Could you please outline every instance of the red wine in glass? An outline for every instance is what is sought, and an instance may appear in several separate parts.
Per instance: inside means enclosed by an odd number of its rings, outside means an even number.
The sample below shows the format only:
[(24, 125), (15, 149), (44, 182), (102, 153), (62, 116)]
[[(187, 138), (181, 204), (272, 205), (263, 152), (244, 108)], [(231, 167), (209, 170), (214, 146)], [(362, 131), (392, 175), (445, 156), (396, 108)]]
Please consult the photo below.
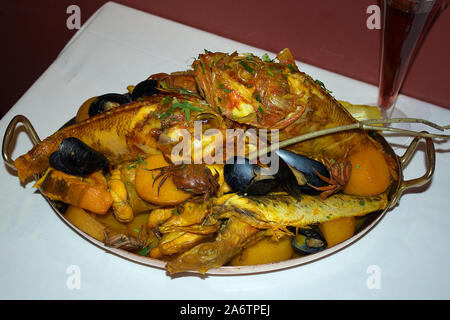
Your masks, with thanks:
[(413, 58), (430, 26), (437, 16), (443, 7), (443, 0), (384, 0), (384, 15), (382, 39), (382, 45), (378, 104), (385, 115), (389, 115), (387, 109), (392, 110), (409, 66)]

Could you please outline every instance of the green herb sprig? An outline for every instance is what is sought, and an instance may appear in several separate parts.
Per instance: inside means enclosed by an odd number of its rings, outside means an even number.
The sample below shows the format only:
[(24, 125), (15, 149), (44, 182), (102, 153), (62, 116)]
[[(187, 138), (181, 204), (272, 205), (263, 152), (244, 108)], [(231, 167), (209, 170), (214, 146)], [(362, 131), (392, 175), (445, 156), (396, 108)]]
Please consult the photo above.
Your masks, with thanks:
[(271, 60), (267, 53), (266, 53), (262, 55), (262, 61), (265, 62), (270, 63), (275, 61), (272, 59)]
[(315, 80), (314, 81), (322, 87), (326, 92), (331, 93), (333, 92), (329, 90), (325, 87), (325, 86), (323, 82), (317, 79)]
[(242, 66), (246, 69), (246, 71), (252, 74), (254, 73), (254, 69), (253, 69), (243, 60), (241, 60), (239, 61)]
[(201, 108), (193, 106), (192, 104), (186, 101), (179, 102), (175, 96), (172, 101), (172, 103), (170, 107), (171, 112), (174, 112), (177, 108), (181, 110), (185, 115), (187, 121), (191, 120), (190, 119), (190, 115), (191, 111), (198, 111), (202, 112), (205, 111)]

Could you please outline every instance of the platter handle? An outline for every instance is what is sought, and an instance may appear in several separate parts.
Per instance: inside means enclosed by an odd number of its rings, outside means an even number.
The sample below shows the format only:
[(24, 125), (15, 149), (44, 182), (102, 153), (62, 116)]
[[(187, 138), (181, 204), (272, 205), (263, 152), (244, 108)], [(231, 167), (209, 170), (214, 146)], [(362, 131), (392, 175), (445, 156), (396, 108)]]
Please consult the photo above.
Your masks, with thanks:
[(5, 134), (3, 138), (2, 149), (2, 155), (5, 163), (10, 169), (16, 170), (14, 165), (14, 161), (11, 156), (10, 151), (10, 145), (16, 131), (17, 125), (18, 123), (22, 123), (25, 130), (30, 139), (33, 144), (33, 146), (37, 144), (41, 141), (39, 137), (31, 123), (25, 116), (21, 115), (16, 115), (10, 122), (6, 130)]
[[(435, 162), (436, 156), (434, 144), (432, 138), (424, 138), (416, 136), (407, 149), (403, 155), (400, 158), (399, 156), (401, 167), (402, 174), (404, 169), (410, 161), (421, 139), (425, 139), (426, 143), (426, 163), (427, 169), (424, 175), (418, 178), (407, 180), (402, 179), (400, 187), (397, 192), (394, 196), (389, 206), (389, 209), (393, 208), (398, 202), (402, 194), (407, 190), (413, 188), (422, 186), (431, 181), (433, 175), (435, 170)], [(421, 132), (426, 133), (426, 130)]]

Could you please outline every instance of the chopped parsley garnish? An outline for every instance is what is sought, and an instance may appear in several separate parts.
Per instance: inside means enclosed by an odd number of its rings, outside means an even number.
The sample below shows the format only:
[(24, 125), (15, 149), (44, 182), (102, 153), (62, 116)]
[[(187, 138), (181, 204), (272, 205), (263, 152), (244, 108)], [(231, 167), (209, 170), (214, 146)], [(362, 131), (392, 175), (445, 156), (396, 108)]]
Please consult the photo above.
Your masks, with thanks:
[(266, 67), (266, 69), (267, 73), (271, 76), (274, 76), (274, 74), (270, 68), (268, 67)]
[(180, 214), (177, 210), (173, 209), (172, 208), (171, 212), (176, 215), (180, 215)]
[(326, 92), (331, 93), (333, 92), (327, 89), (322, 81), (316, 79), (315, 82), (321, 86)]
[(220, 106), (217, 107), (219, 114), (222, 114), (222, 108), (221, 110)]
[(191, 120), (190, 119), (190, 112), (193, 111), (201, 111), (199, 112), (205, 111), (201, 108), (197, 107), (194, 106), (190, 103), (186, 101), (178, 102), (177, 98), (174, 97), (170, 108), (171, 108), (172, 113), (175, 109), (179, 108), (185, 115), (187, 121)]
[[(260, 105), (257, 110), (258, 110), (258, 111), (264, 118), (264, 111), (261, 107)], [(260, 123), (261, 119), (258, 114), (257, 112), (256, 114), (257, 122)]]
[(253, 95), (257, 101), (261, 103), (261, 98), (259, 92), (254, 93)]
[(271, 60), (267, 53), (266, 53), (262, 55), (262, 58), (263, 62), (273, 62), (272, 58)]
[(139, 255), (144, 256), (148, 256), (149, 253), (151, 249), (149, 245), (146, 246), (138, 252)]
[(180, 93), (189, 95), (193, 95), (193, 94), (192, 92), (187, 90), (182, 87), (179, 88)]
[(292, 64), (288, 64), (288, 68), (290, 69), (291, 73), (295, 73), (296, 71), (296, 70)]
[(142, 164), (145, 165), (148, 163), (142, 159), (142, 155), (140, 154), (138, 154), (137, 162), (139, 166), (140, 165)]
[(205, 67), (203, 63), (201, 61), (202, 70), (202, 74), (205, 74)]
[(152, 114), (158, 117), (158, 118), (163, 120), (164, 119), (165, 119), (171, 115), (170, 113), (166, 112), (162, 114), (154, 113), (156, 112), (151, 111)]
[(212, 52), (206, 49), (204, 49), (205, 54), (212, 53)]
[(171, 101), (171, 97), (170, 96), (166, 96), (162, 101), (164, 104), (169, 103)]
[(246, 71), (252, 74), (254, 73), (254, 70), (243, 60), (241, 60), (239, 61), (242, 66), (246, 69)]
[(218, 87), (220, 89), (224, 90), (224, 91), (229, 93), (233, 91), (227, 88), (226, 89), (223, 83), (220, 83)]
[(167, 112), (163, 113), (161, 116), (160, 114), (160, 119), (164, 120), (165, 119), (171, 115), (170, 113)]
[(264, 110), (260, 107), (258, 107), (258, 111), (263, 115), (264, 115)]

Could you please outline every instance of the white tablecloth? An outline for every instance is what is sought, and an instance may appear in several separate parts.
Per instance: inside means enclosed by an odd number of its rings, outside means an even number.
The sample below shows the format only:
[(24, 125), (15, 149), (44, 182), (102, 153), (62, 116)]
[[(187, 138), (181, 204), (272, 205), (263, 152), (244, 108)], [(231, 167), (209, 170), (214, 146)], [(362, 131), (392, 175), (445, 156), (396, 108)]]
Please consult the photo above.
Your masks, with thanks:
[[(303, 266), (270, 273), (239, 276), (210, 276), (205, 279), (193, 276), (171, 278), (162, 270), (137, 264), (107, 253), (83, 239), (60, 220), (42, 196), (29, 185), (25, 188), (21, 186), (16, 176), (3, 165), (0, 170), (0, 298), (60, 299), (275, 299), (369, 299), (450, 298), (450, 254), (449, 250), (450, 234), (449, 186), (450, 176), (450, 142), (436, 141), (437, 156), (436, 169), (432, 183), (427, 186), (403, 195), (399, 206), (393, 210), (365, 237), (350, 247), (322, 260)], [(2, 135), (13, 116), (22, 114), (29, 118), (42, 138), (51, 134), (75, 114), (80, 104), (89, 97), (109, 92), (124, 92), (128, 84), (135, 84), (155, 73), (185, 70), (203, 49), (227, 52), (251, 52), (260, 56), (266, 52), (261, 50), (113, 3), (107, 3), (91, 18), (67, 45), (56, 60), (7, 114), (0, 120), (0, 131)], [(375, 103), (377, 95), (376, 87), (298, 62), (300, 69), (325, 83), (337, 98), (359, 104)], [(450, 111), (415, 99), (401, 96), (398, 105), (408, 116), (427, 119), (443, 125), (450, 124)], [(425, 170), (423, 151), (418, 151), (405, 173), (407, 179), (421, 176)], [(28, 151), (32, 145), (23, 131), (18, 137), (13, 154), (14, 158)], [(76, 266), (80, 272), (80, 288), (74, 288), (68, 282), (73, 271), (70, 266)], [(398, 146), (399, 155), (405, 150)]]

